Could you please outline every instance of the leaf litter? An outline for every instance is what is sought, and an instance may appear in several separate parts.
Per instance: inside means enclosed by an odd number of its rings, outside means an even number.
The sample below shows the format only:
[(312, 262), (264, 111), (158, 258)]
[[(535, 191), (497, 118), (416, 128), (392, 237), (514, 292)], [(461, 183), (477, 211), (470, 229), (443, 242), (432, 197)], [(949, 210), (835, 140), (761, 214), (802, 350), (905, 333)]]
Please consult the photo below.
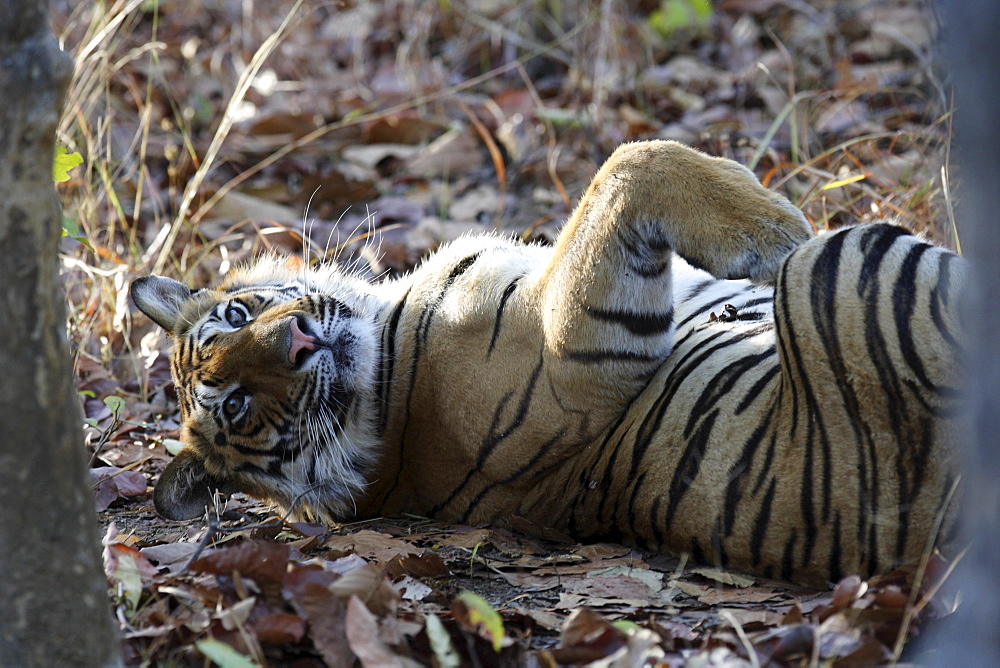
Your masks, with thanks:
[[(947, 581), (951, 565), (939, 556), (866, 582), (850, 576), (826, 591), (753, 578), (609, 543), (586, 545), (518, 518), (488, 526), (461, 526), (405, 516), (335, 526), (279, 521), (267, 507), (238, 494), (218, 510), (217, 529), (207, 534), (205, 522), (162, 521), (152, 511), (150, 487), (179, 445), (176, 399), (169, 375), (169, 338), (127, 309), (127, 284), (167, 256), (167, 271), (192, 285), (208, 283), (234, 263), (265, 250), (358, 263), (374, 276), (406, 271), (437, 246), (468, 232), (495, 230), (550, 242), (603, 158), (621, 141), (651, 137), (677, 139), (750, 165), (767, 185), (783, 190), (819, 229), (890, 216), (942, 243), (958, 246), (946, 201), (950, 109), (929, 63), (936, 22), (920, 2), (732, 0), (716, 3), (644, 0), (607, 14), (599, 1), (541, 8), (513, 2), (351, 2), (298, 9), (272, 51), (266, 45), (296, 3), (206, 3), (194, 8), (169, 0), (84, 8), (54, 0), (52, 25), (79, 62), (69, 98), (75, 105), (60, 126), (60, 146), (84, 159), (59, 187), (74, 234), (63, 238), (63, 273), (97, 511), (102, 521), (109, 600), (121, 629), (127, 664), (443, 666), (488, 665), (866, 665), (918, 657), (912, 639), (930, 634), (957, 603)], [(256, 52), (266, 56), (238, 104), (228, 105)], [(227, 112), (233, 125), (214, 150), (213, 140)], [(174, 220), (190, 188), (189, 217)]]

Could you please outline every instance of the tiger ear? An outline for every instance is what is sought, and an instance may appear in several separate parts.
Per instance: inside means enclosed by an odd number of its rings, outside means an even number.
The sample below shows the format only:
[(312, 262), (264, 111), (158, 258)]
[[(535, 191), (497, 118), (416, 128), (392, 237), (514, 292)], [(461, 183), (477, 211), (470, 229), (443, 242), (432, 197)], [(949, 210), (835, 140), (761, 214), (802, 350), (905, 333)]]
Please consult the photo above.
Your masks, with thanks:
[(136, 279), (132, 283), (130, 289), (130, 295), (134, 304), (151, 319), (162, 327), (168, 332), (173, 333), (178, 322), (181, 308), (194, 292), (184, 284), (173, 279), (161, 276), (149, 276)]
[(176, 520), (192, 519), (204, 514), (206, 507), (212, 506), (214, 494), (217, 490), (227, 494), (237, 491), (232, 484), (207, 472), (194, 451), (184, 448), (169, 464), (161, 475), (154, 489), (153, 495), (154, 505), (158, 514), (165, 518)]

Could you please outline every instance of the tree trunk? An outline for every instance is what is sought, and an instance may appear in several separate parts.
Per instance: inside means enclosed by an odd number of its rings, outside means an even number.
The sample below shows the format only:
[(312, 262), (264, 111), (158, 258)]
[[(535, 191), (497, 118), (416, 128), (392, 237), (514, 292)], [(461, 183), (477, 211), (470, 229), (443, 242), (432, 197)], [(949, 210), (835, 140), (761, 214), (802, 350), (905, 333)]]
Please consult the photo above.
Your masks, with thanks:
[(938, 0), (944, 28), (948, 70), (954, 82), (956, 99), (956, 143), (960, 179), (958, 215), (962, 246), (972, 263), (970, 308), (969, 397), (971, 435), (964, 478), (964, 527), (972, 547), (955, 575), (965, 597), (949, 628), (941, 634), (942, 643), (938, 666), (1000, 666), (1000, 470), (1000, 348), (997, 344), (1000, 320), (997, 298), (1000, 293), (1000, 134), (1000, 99), (996, 96), (1000, 88), (1000, 5), (994, 0)]
[(66, 339), (64, 300), (59, 282), (57, 249), (61, 226), (52, 177), (55, 130), (72, 67), (71, 59), (61, 52), (47, 27), (47, 3), (34, 0), (4, 0), (0, 5), (0, 327), (0, 621), (0, 664), (5, 666), (106, 665), (119, 663), (117, 636), (111, 620), (98, 543), (98, 532), (82, 442), (82, 417), (73, 386), (69, 351)]

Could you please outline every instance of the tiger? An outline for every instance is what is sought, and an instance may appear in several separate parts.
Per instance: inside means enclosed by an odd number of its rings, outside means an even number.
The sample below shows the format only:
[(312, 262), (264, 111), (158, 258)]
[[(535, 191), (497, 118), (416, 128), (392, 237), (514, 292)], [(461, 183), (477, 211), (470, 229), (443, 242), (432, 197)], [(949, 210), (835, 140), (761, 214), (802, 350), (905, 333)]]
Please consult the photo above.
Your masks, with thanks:
[(955, 534), (958, 478), (955, 449), (960, 430), (960, 296), (967, 279), (965, 260), (888, 222), (868, 223), (817, 234), (802, 212), (743, 166), (668, 140), (624, 143), (601, 167), (551, 246), (490, 234), (467, 235), (437, 249), (406, 275), (375, 281), (332, 263), (303, 263), (268, 254), (228, 272), (217, 288), (194, 289), (163, 275), (137, 278), (129, 288), (134, 305), (172, 336), (171, 369), (179, 405), (183, 446), (153, 488), (155, 508), (164, 518), (187, 519), (203, 514), (216, 493), (241, 492), (331, 522), (403, 513), (474, 525), (518, 517), (566, 532), (576, 540), (610, 540), (723, 568), (796, 583), (829, 584), (848, 574), (872, 575), (912, 561)]

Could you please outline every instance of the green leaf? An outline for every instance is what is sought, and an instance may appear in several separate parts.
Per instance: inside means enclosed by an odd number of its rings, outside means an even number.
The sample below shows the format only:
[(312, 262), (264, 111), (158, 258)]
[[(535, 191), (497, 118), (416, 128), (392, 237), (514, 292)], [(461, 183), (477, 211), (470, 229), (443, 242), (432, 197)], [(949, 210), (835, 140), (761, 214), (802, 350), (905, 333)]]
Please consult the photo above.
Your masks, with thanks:
[(79, 227), (76, 222), (64, 215), (62, 217), (62, 236), (69, 236), (73, 238), (89, 248), (94, 253), (94, 249), (88, 239), (81, 234)]
[(703, 30), (707, 27), (713, 11), (710, 0), (662, 0), (660, 8), (652, 12), (648, 19), (649, 25), (667, 40), (678, 30), (693, 29)]
[(69, 171), (83, 163), (83, 158), (78, 152), (68, 153), (65, 147), (56, 145), (53, 166), (53, 181), (61, 183), (70, 179)]
[(238, 652), (230, 646), (220, 641), (210, 638), (195, 642), (198, 651), (211, 660), (217, 665), (223, 668), (253, 668), (258, 665), (248, 657)]
[(107, 397), (103, 400), (105, 404), (111, 411), (116, 418), (120, 416), (121, 412), (126, 402), (120, 397), (112, 395)]
[(579, 113), (575, 110), (571, 109), (549, 108), (540, 108), (535, 110), (537, 118), (547, 121), (557, 128), (577, 128), (582, 127), (582, 122)]
[(425, 615), (427, 635), (438, 666), (442, 668), (458, 668), (461, 664), (461, 660), (452, 642), (450, 635), (438, 617), (432, 614)]
[(495, 652), (500, 652), (505, 633), (501, 617), (490, 605), (485, 599), (470, 591), (462, 591), (457, 598), (468, 608), (468, 624), (479, 627), (490, 641)]
[(638, 624), (629, 620), (618, 620), (611, 623), (614, 627), (623, 632), (630, 635), (641, 628)]
[(63, 232), (62, 236), (70, 236), (76, 238), (80, 236), (80, 232), (79, 227), (76, 222), (64, 215), (62, 217), (62, 228)]

